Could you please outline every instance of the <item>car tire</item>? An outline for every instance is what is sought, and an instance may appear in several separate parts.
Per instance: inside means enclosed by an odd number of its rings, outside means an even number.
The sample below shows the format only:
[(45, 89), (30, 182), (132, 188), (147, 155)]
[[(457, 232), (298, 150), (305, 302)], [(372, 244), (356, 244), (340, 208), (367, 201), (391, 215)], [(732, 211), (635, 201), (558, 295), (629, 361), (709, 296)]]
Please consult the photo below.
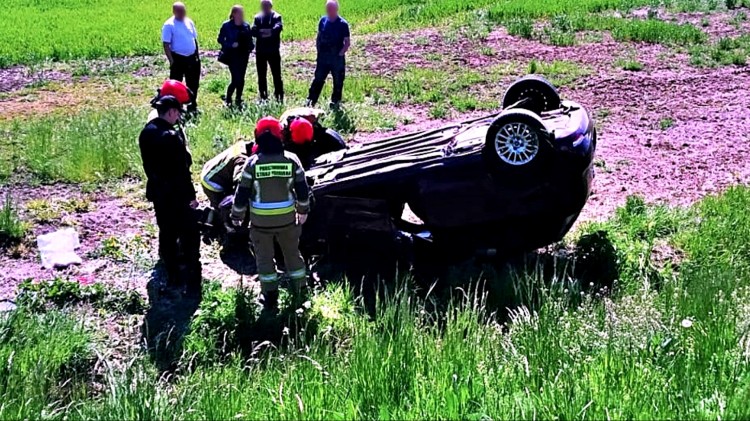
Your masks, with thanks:
[(549, 139), (550, 135), (541, 119), (531, 111), (524, 109), (511, 109), (503, 112), (496, 118), (490, 126), (487, 133), (483, 152), (492, 167), (508, 171), (524, 171), (535, 167), (545, 159), (552, 147)]
[(328, 141), (330, 145), (334, 145), (338, 144), (339, 147), (336, 150), (346, 149), (347, 147), (345, 139), (336, 131), (327, 127), (324, 134), (328, 137)]
[(557, 89), (547, 80), (543, 77), (538, 75), (527, 75), (517, 80), (507, 89), (503, 98), (502, 105), (503, 109), (516, 108), (526, 109), (537, 114), (547, 111), (558, 109), (561, 105), (561, 100)]

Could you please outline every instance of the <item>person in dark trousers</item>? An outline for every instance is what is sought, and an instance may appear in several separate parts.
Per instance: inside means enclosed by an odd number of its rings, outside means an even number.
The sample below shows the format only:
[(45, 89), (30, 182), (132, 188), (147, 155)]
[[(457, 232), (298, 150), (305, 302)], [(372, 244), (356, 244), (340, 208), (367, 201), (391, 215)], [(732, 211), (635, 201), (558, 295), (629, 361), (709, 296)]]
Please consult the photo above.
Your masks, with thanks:
[[(185, 137), (178, 125), (182, 110), (181, 103), (173, 96), (167, 94), (154, 103), (159, 117), (148, 122), (140, 134), (139, 143), (144, 171), (147, 177), (146, 198), (153, 203), (159, 230), (159, 253), (167, 273), (167, 287), (174, 288), (186, 287), (187, 295), (200, 298), (201, 289), (200, 234), (195, 210), (198, 204), (190, 170), (192, 158), (187, 146)], [(184, 277), (181, 269), (184, 265), (186, 269)]]
[(295, 155), (284, 150), (282, 142), (283, 130), (279, 121), (270, 117), (260, 119), (256, 126), (255, 134), (258, 151), (247, 160), (236, 193), (231, 215), (233, 225), (240, 226), (249, 211), (250, 223), (250, 235), (255, 252), (257, 269), (263, 297), (264, 310), (277, 311), (279, 282), (275, 260), (275, 243), (283, 256), (286, 271), (291, 281), (292, 292), (296, 305), (304, 301), (307, 285), (307, 276), (305, 263), (299, 249), (299, 242), (302, 226), (305, 222), (310, 208), (310, 192), (303, 167)]
[(254, 19), (253, 30), (253, 35), (256, 39), (257, 46), (256, 53), (256, 65), (258, 77), (258, 89), (261, 100), (268, 100), (267, 73), (267, 69), (270, 67), (274, 85), (274, 96), (277, 101), (282, 102), (284, 95), (284, 90), (281, 72), (281, 64), (280, 45), (281, 33), (283, 29), (282, 16), (273, 10), (273, 4), (271, 0), (261, 0), (261, 12), (256, 15)]
[(173, 15), (164, 24), (162, 28), (162, 39), (164, 51), (170, 66), (170, 79), (184, 81), (193, 94), (192, 100), (188, 107), (188, 111), (197, 112), (197, 98), (201, 73), (201, 66), (197, 39), (198, 35), (195, 25), (191, 19), (187, 17), (186, 6), (180, 2), (175, 2), (172, 7)]
[(229, 19), (222, 25), (217, 40), (221, 47), (222, 54), (226, 56), (226, 62), (230, 71), (231, 79), (224, 99), (227, 106), (231, 106), (233, 95), (236, 94), (235, 103), (239, 108), (242, 104), (242, 99), (245, 81), (245, 77), (250, 55), (254, 47), (250, 25), (244, 20), (244, 11), (243, 7), (239, 5), (234, 5), (230, 12)]
[(339, 6), (337, 0), (328, 0), (326, 4), (326, 15), (319, 20), (316, 43), (317, 49), (317, 59), (314, 79), (309, 90), (308, 105), (313, 107), (317, 102), (328, 75), (332, 74), (333, 84), (333, 90), (331, 98), (331, 105), (336, 106), (341, 102), (345, 75), (345, 55), (350, 46), (350, 30), (348, 22), (338, 14)]

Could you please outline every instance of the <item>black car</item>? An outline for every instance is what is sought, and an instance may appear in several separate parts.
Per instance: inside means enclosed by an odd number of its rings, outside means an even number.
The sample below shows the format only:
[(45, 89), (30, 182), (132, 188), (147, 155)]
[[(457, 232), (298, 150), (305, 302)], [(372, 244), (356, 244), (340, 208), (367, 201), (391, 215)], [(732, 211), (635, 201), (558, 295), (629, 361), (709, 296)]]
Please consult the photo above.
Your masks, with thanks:
[(529, 251), (558, 241), (568, 232), (580, 213), (590, 194), (594, 175), (592, 164), (597, 141), (594, 123), (588, 111), (576, 102), (561, 100), (555, 88), (543, 78), (532, 74), (518, 80), (506, 91), (500, 113), (436, 129), (388, 138), (325, 154), (317, 158), (308, 173), (315, 198), (314, 208), (303, 230), (301, 248), (309, 255), (344, 250), (354, 241), (372, 245), (374, 250), (388, 246), (388, 240), (420, 239), (459, 256), (476, 252), (503, 253)]

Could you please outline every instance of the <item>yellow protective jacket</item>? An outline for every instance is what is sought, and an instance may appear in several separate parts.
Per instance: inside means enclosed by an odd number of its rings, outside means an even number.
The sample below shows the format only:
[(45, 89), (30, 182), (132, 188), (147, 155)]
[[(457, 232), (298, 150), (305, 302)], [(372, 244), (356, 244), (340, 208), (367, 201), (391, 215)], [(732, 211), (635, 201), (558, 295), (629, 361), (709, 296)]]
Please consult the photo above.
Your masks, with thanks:
[(230, 194), (234, 191), (235, 185), (239, 180), (248, 158), (251, 142), (240, 141), (225, 150), (204, 164), (201, 173), (201, 183), (204, 188), (215, 193), (225, 193)]
[(250, 217), (250, 222), (253, 226), (261, 228), (274, 228), (286, 226), (296, 223), (296, 213), (304, 214), (308, 213), (310, 204), (310, 191), (305, 176), (304, 170), (295, 154), (285, 151), (280, 154), (269, 154), (259, 153), (251, 156), (245, 165), (240, 182), (236, 192), (232, 212), (232, 220), (243, 220), (249, 207)]

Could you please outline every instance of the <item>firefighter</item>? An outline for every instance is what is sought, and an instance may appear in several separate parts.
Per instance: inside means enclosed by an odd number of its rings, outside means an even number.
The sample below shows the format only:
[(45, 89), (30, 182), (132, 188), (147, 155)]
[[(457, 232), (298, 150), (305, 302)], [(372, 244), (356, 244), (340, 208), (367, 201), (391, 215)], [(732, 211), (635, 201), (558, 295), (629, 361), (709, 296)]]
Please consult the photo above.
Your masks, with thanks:
[[(159, 253), (166, 270), (168, 287), (186, 288), (188, 295), (200, 297), (201, 289), (200, 236), (195, 210), (198, 206), (196, 194), (191, 177), (192, 158), (182, 131), (176, 128), (182, 112), (182, 104), (175, 96), (165, 95), (154, 103), (158, 116), (146, 124), (139, 137), (139, 144), (145, 173), (147, 177), (146, 196), (153, 204), (159, 229)], [(182, 277), (181, 266), (187, 267), (187, 275)]]
[(284, 129), (284, 145), (285, 149), (297, 155), (305, 170), (309, 169), (316, 158), (323, 154), (347, 148), (346, 144), (338, 133), (323, 126), (320, 122), (325, 112), (319, 109), (306, 107), (301, 107), (288, 110), (281, 116), (281, 122)]
[(248, 159), (242, 174), (231, 213), (232, 223), (236, 226), (242, 224), (249, 207), (250, 221), (250, 237), (254, 247), (264, 309), (270, 311), (275, 311), (278, 307), (278, 291), (279, 285), (274, 258), (274, 240), (278, 243), (284, 258), (286, 271), (291, 281), (293, 294), (297, 303), (301, 302), (306, 292), (307, 276), (305, 264), (299, 249), (299, 241), (302, 225), (306, 221), (309, 208), (310, 194), (302, 165), (294, 154), (284, 150), (282, 142), (283, 130), (279, 121), (270, 116), (259, 120), (255, 129), (255, 134), (258, 151)]
[[(157, 90), (157, 94), (151, 101), (152, 106), (163, 96), (169, 95), (174, 97), (183, 105), (188, 105), (192, 103), (193, 94), (184, 83), (176, 80), (168, 79), (163, 82), (161, 87)], [(159, 116), (155, 106), (148, 117), (148, 122)]]
[(229, 207), (225, 204), (232, 201), (232, 197), (239, 182), (243, 170), (249, 156), (254, 153), (254, 142), (239, 141), (210, 160), (203, 166), (201, 174), (201, 182), (203, 190), (211, 205), (212, 210), (207, 221), (209, 225), (229, 223)]

